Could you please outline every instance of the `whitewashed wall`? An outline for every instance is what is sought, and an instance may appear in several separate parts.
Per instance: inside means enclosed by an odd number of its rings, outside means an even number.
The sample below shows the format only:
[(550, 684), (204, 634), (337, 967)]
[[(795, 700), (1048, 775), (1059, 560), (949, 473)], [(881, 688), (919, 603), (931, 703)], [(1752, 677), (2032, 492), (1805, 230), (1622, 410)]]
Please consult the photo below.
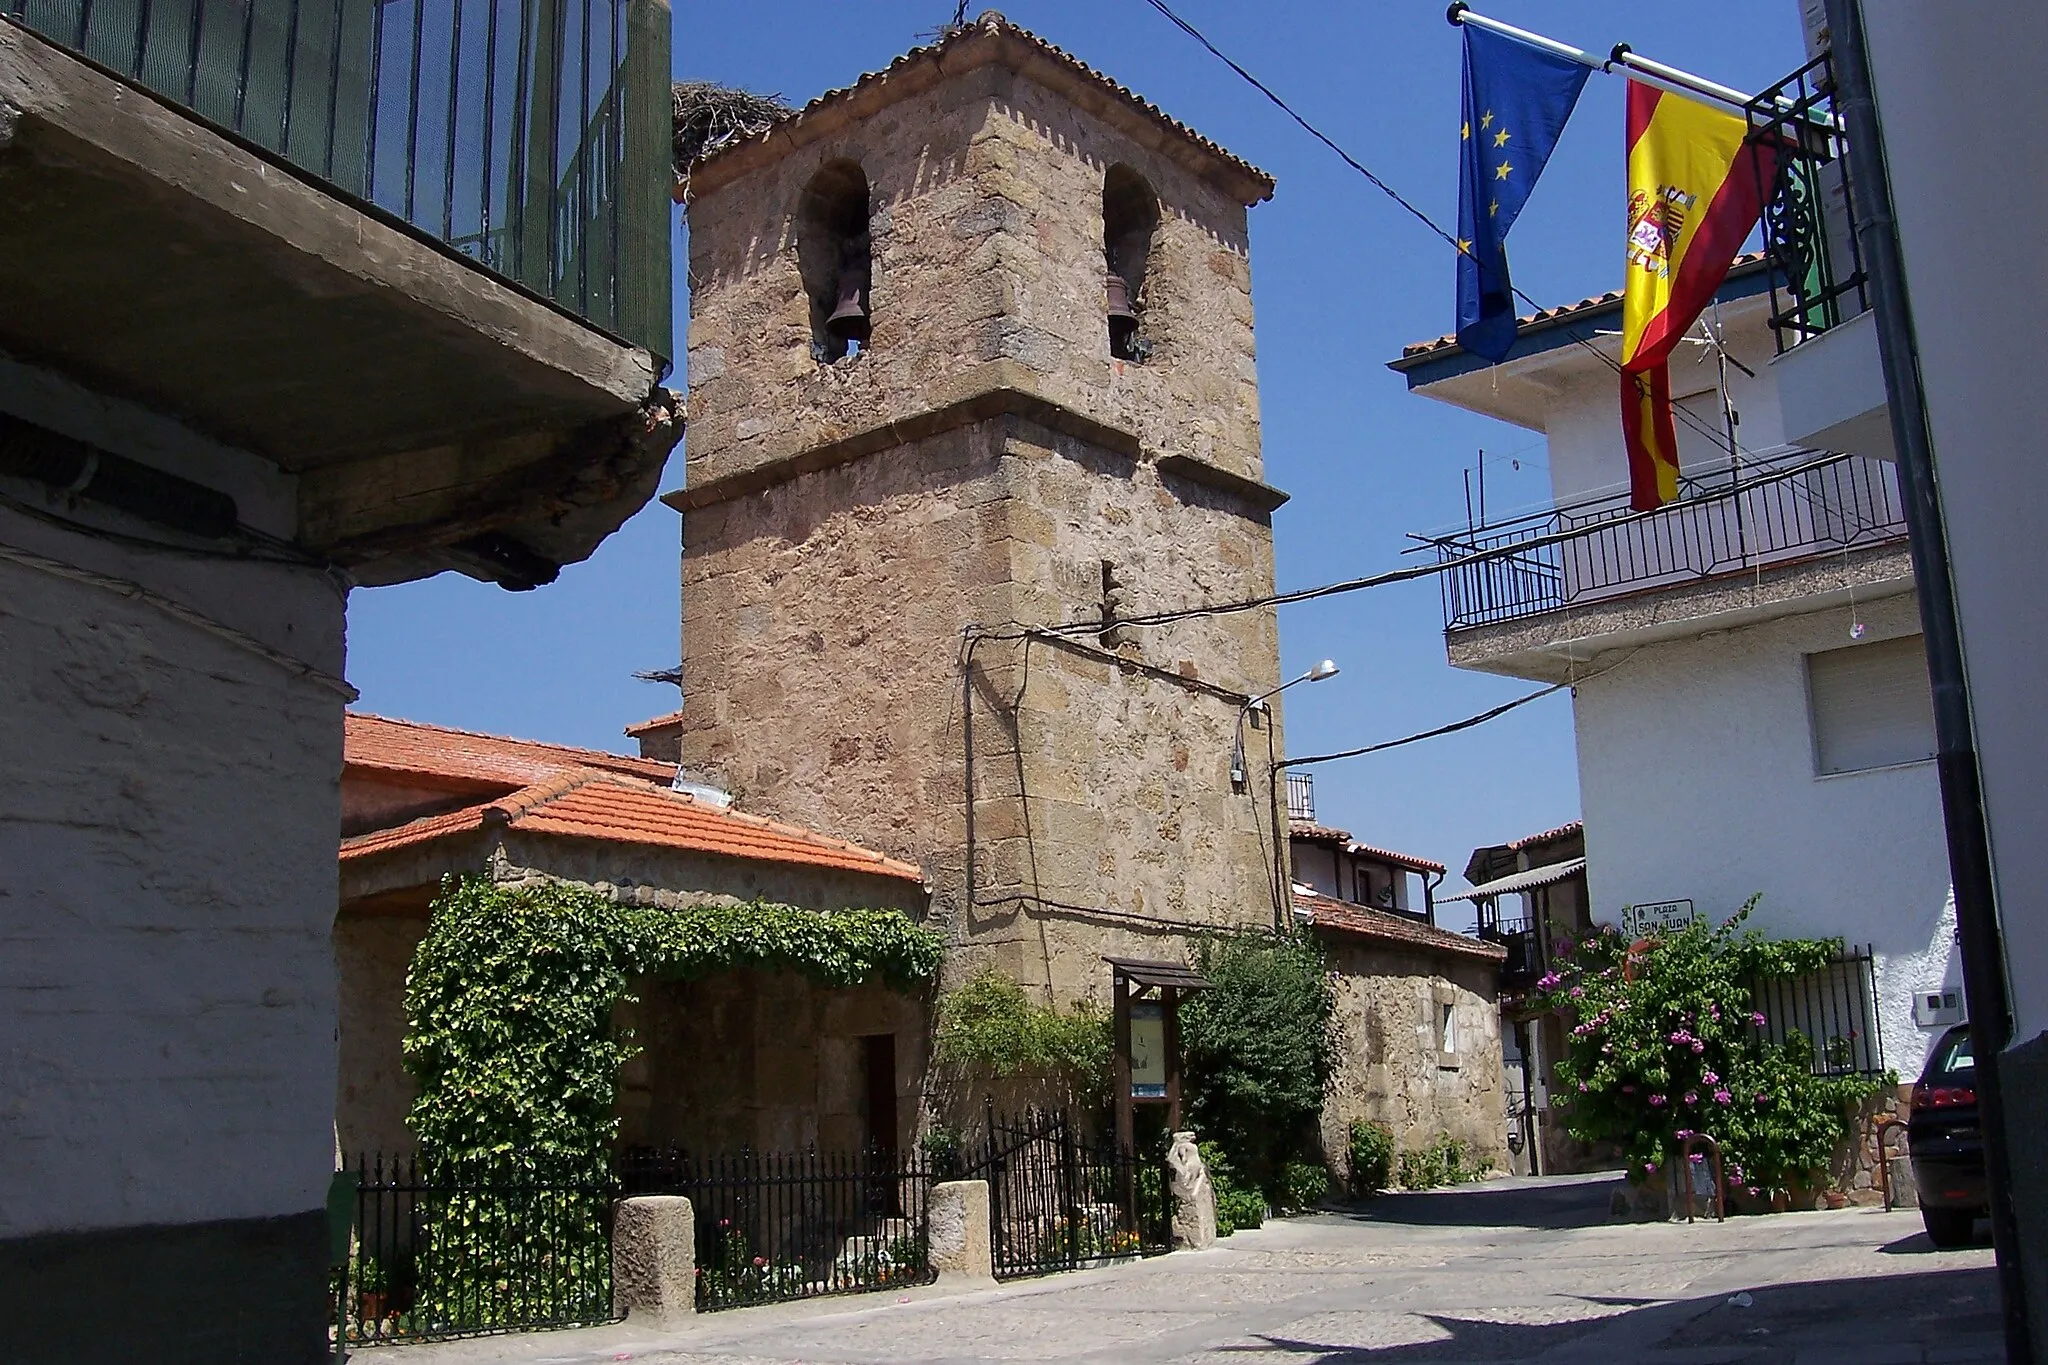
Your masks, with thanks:
[[(137, 598), (0, 557), (0, 1015), (0, 1236), (302, 1214), (322, 1207), (331, 1161), (335, 1052), (334, 974), (328, 939), (335, 906), (342, 693)], [(0, 511), (0, 544), (138, 583), (334, 678), (342, 672), (343, 596), (318, 571), (160, 555), (118, 548)]]
[[(1775, 936), (1836, 936), (1877, 949), (1884, 1061), (1906, 1079), (1916, 1076), (1930, 1037), (1911, 1023), (1912, 992), (1961, 981), (1953, 956), (1953, 914), (1937, 780), (1933, 763), (1816, 777), (1803, 655), (1850, 644), (1848, 608), (1838, 608), (1689, 640), (1645, 647), (1615, 670), (1580, 686), (1574, 703), (1594, 919), (1614, 923), (1623, 904), (1690, 897), (1704, 914), (1724, 918), (1756, 891), (1764, 895), (1751, 924)], [(1920, 625), (1911, 594), (1860, 606), (1866, 642), (1916, 633)]]

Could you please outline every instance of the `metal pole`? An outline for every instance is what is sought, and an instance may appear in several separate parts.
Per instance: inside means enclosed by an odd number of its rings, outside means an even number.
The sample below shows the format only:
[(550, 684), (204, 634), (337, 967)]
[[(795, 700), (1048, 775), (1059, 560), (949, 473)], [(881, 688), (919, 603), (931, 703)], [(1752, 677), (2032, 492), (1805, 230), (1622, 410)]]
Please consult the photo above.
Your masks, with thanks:
[(1887, 170), (1858, 0), (1826, 0), (1840, 119), (1847, 133), (1851, 201), (1859, 246), (1869, 282), (1927, 656), (1938, 747), (1937, 762), (1976, 1064), (1976, 1088), (1983, 1128), (1989, 1205), (2009, 1362), (2022, 1365), (2032, 1360), (2020, 1232), (2011, 1194), (2000, 1056), (2010, 1040), (2009, 1002), (1972, 716), (1932, 444)]

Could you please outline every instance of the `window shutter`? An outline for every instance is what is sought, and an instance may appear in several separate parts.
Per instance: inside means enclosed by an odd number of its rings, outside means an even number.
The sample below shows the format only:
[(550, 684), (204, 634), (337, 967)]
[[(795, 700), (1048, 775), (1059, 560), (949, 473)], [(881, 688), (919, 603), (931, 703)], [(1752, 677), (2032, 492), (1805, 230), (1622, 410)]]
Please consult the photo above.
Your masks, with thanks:
[(1844, 773), (1931, 759), (1935, 754), (1934, 725), (1921, 635), (1911, 636), (1806, 655), (1817, 770), (1822, 774)]

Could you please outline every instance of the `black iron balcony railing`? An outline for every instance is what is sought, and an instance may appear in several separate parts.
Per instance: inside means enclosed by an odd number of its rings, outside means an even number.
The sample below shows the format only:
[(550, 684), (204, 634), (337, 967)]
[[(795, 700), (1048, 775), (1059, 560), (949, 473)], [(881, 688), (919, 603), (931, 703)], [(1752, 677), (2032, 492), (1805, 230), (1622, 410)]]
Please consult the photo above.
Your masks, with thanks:
[(1545, 972), (1547, 965), (1538, 926), (1529, 918), (1481, 922), (1476, 935), (1483, 941), (1501, 944), (1508, 952), (1501, 968), (1501, 985), (1507, 989), (1525, 989), (1533, 985)]
[(358, 203), (410, 225), (511, 282), (664, 359), (672, 356), (668, 206), (672, 181), (669, 10), (660, 0), (0, 0), (0, 18), (10, 19), (231, 133)]
[[(1791, 449), (1745, 455), (1740, 463), (1687, 472), (1681, 482), (1681, 500), (1648, 515), (1631, 512), (1627, 490), (1461, 532), (1420, 538), (1448, 567), (1439, 576), (1447, 632), (1517, 620), (1592, 602), (1904, 539), (1907, 533), (1893, 465), (1860, 456)], [(1477, 562), (1458, 562), (1480, 553), (1489, 556)]]
[(1763, 232), (1765, 250), (1773, 265), (1771, 325), (1779, 353), (1868, 310), (1866, 275), (1860, 253), (1843, 141), (1834, 109), (1835, 89), (1830, 56), (1824, 53), (1749, 102), (1747, 112), (1752, 138), (1777, 144), (1780, 150), (1772, 183), (1760, 186), (1764, 203)]
[(1313, 824), (1316, 818), (1313, 779), (1313, 774), (1289, 772), (1284, 775), (1288, 818), (1291, 822)]

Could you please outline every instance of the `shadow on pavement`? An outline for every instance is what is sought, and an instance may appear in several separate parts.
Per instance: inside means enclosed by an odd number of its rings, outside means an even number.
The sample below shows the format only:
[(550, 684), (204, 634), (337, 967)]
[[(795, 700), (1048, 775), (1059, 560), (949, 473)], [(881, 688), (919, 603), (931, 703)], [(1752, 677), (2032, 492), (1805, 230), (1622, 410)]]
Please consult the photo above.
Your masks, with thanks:
[(1389, 1192), (1343, 1212), (1341, 1216), (1355, 1221), (1404, 1225), (1453, 1227), (1478, 1226), (1560, 1229), (1601, 1225), (1609, 1221), (1612, 1196), (1625, 1182), (1619, 1172), (1588, 1177), (1553, 1180), (1506, 1180), (1421, 1192)]
[[(1424, 1314), (1444, 1334), (1428, 1341), (1372, 1346), (1339, 1340), (1312, 1341), (1269, 1336), (1217, 1349), (1219, 1354), (1285, 1354), (1301, 1365), (1359, 1365), (1421, 1361), (1502, 1362), (1534, 1359), (1577, 1339), (1584, 1339), (1589, 1359), (1649, 1348), (1747, 1365), (1789, 1365), (1818, 1351), (1847, 1360), (1865, 1351), (1888, 1361), (1915, 1347), (1940, 1350), (1940, 1359), (1964, 1365), (1996, 1365), (2004, 1360), (1995, 1271), (1987, 1267), (1960, 1267), (1950, 1270), (1851, 1280), (1795, 1283), (1633, 1308), (1626, 1312), (1566, 1323), (1507, 1323)], [(1614, 1300), (1588, 1296), (1588, 1302), (1613, 1304)], [(1669, 1320), (1661, 1333), (1657, 1318)]]

